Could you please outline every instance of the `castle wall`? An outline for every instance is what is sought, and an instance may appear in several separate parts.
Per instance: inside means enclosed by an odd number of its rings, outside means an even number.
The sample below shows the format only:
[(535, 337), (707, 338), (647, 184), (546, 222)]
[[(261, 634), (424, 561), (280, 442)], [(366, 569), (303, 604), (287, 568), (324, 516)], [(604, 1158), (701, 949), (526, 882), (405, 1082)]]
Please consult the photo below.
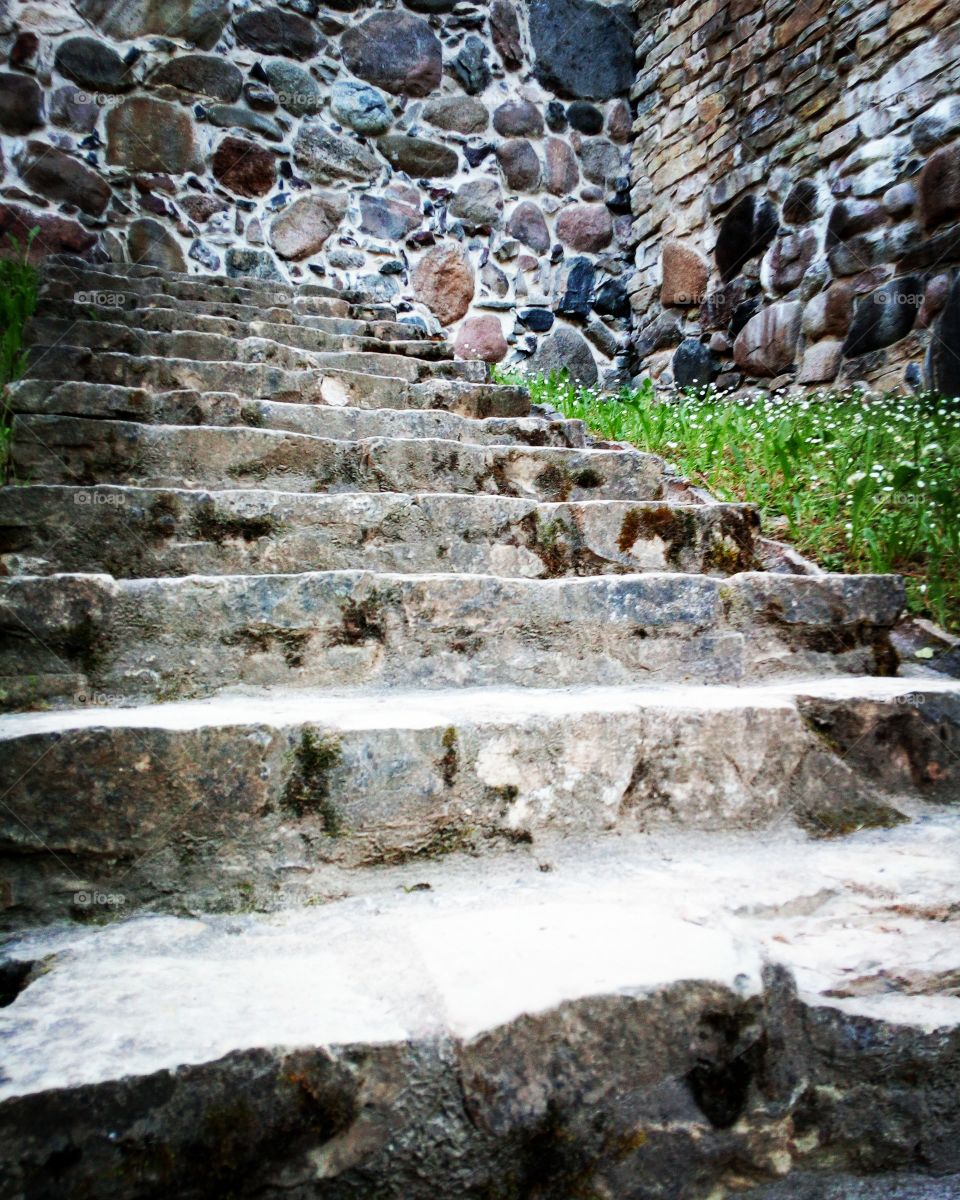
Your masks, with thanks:
[(643, 0), (635, 6), (639, 27), (632, 179), (637, 268), (631, 287), (637, 355), (644, 370), (662, 383), (739, 385), (744, 381), (830, 386), (865, 381), (876, 387), (933, 385), (953, 396), (960, 390), (960, 121), (960, 18), (957, 7), (937, 0), (804, 0), (686, 0), (674, 6)]
[(322, 282), (369, 291), (452, 336), (465, 356), (530, 358), (544, 368), (565, 364), (586, 381), (615, 371), (629, 340), (630, 313), (625, 284), (632, 246), (628, 172), (634, 21), (629, 5), (574, 0), (377, 2), (292, 0), (285, 7), (216, 0), (8, 0), (0, 13), (0, 142), (3, 156), (0, 231), (19, 237), (39, 224), (34, 257), (59, 250), (109, 260), (153, 263), (180, 270)]

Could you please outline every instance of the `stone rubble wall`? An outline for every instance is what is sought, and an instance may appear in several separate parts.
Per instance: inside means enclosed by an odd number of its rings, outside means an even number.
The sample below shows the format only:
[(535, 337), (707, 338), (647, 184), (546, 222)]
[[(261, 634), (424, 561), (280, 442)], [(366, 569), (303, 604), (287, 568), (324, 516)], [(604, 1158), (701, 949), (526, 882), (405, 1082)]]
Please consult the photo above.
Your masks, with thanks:
[(643, 371), (662, 384), (738, 386), (746, 383), (832, 387), (861, 381), (878, 388), (932, 386), (952, 397), (960, 391), (960, 8), (935, 0), (750, 0), (638, 0), (638, 80), (631, 95), (637, 106), (631, 173), (637, 269), (631, 283), (637, 353)]
[(623, 377), (631, 327), (626, 283), (632, 254), (628, 162), (633, 116), (626, 99), (634, 78), (634, 20), (629, 5), (583, 0), (408, 0), (393, 2), (291, 0), (283, 7), (218, 0), (8, 0), (0, 5), (0, 146), (3, 158), (0, 235), (41, 227), (32, 254), (71, 252), (102, 260), (149, 262), (171, 269), (317, 282), (367, 291), (455, 340), (460, 355), (568, 367), (582, 380)]

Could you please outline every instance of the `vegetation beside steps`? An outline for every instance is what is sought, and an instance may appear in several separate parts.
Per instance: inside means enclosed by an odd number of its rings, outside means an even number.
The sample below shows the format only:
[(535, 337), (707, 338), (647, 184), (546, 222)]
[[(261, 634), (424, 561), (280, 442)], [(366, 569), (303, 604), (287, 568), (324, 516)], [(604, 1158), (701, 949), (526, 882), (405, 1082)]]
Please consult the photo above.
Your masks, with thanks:
[(960, 630), (960, 402), (928, 394), (865, 394), (856, 389), (803, 395), (782, 392), (726, 395), (708, 389), (677, 394), (666, 401), (651, 385), (606, 396), (573, 385), (564, 378), (540, 378), (527, 381), (535, 403), (550, 404), (568, 417), (584, 419), (595, 434), (662, 455), (682, 474), (721, 500), (757, 504), (766, 535), (785, 540), (826, 569), (839, 572), (898, 573), (906, 576), (910, 610), (955, 631)]
[(24, 328), (35, 310), (38, 296), (39, 277), (35, 268), (26, 261), (30, 246), (38, 230), (32, 230), (24, 249), (14, 239), (10, 238), (12, 257), (0, 258), (0, 482), (5, 482), (10, 438), (11, 421), (6, 398), (6, 386), (19, 377), (25, 371), (27, 354), (23, 344)]

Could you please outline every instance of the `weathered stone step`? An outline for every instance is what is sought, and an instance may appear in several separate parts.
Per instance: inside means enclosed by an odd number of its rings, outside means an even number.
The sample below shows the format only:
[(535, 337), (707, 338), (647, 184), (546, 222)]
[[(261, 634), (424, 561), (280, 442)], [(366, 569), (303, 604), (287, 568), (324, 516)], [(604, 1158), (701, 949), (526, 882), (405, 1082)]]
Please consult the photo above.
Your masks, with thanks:
[(284, 403), (267, 400), (245, 400), (233, 393), (184, 391), (160, 393), (105, 384), (57, 383), (44, 380), (21, 380), (8, 386), (7, 399), (9, 412), (132, 421), (148, 424), (239, 426), (279, 430), (341, 440), (358, 440), (371, 437), (432, 438), (481, 444), (513, 444), (586, 449), (588, 442), (585, 423), (578, 420), (550, 420), (539, 417), (492, 417), (478, 420), (439, 410), (337, 408), (327, 404)]
[(595, 683), (729, 682), (744, 678), (840, 673), (883, 673), (892, 664), (888, 635), (904, 604), (903, 580), (885, 576), (788, 576), (748, 572), (724, 579), (672, 573), (544, 580), (506, 579), (485, 575), (411, 575), (344, 571), (308, 574), (120, 580), (103, 575), (61, 575), (13, 578), (0, 582), (0, 685), (8, 709), (68, 703), (79, 693), (101, 696), (106, 704), (197, 697), (235, 686), (554, 686)]
[[(82, 329), (74, 328), (75, 343), (31, 344), (25, 378), (86, 379), (85, 369), (91, 358), (104, 354), (119, 354), (155, 359), (187, 359), (199, 365), (207, 362), (268, 365), (289, 372), (315, 371), (324, 369), (366, 373), (373, 376), (396, 378), (412, 383), (432, 378), (484, 383), (490, 378), (487, 364), (475, 361), (453, 361), (416, 358), (404, 353), (364, 350), (309, 351), (295, 348), (264, 338), (235, 339), (221, 335), (185, 333), (144, 333), (122, 326), (94, 326), (88, 333), (95, 342), (84, 344)], [(413, 343), (418, 348), (430, 343)]]
[[(957, 1193), (956, 1074), (960, 1026), (955, 988), (957, 820), (956, 816), (833, 842), (804, 841), (789, 835), (731, 839), (625, 837), (502, 852), (468, 874), (457, 861), (422, 860), (376, 873), (376, 888), (330, 902), (330, 891), (304, 896), (315, 902), (286, 914), (134, 919), (25, 936), (7, 948), (13, 1003), (0, 1011), (5, 1071), (0, 1094), (0, 1146), (10, 1195), (121, 1198), (205, 1195), (403, 1196), (407, 1200), (529, 1194), (529, 1180), (548, 1178), (553, 1196), (656, 1196), (679, 1169), (716, 1191), (735, 1175), (738, 1195), (779, 1200), (946, 1200)], [(102, 889), (74, 888), (92, 923), (123, 910), (124, 876), (106, 861)], [(173, 834), (165, 821), (150, 852), (161, 853)]]
[[(325, 285), (312, 283), (294, 284), (283, 281), (267, 281), (249, 277), (174, 272), (158, 267), (135, 264), (91, 264), (83, 260), (64, 256), (51, 256), (44, 261), (43, 280), (66, 280), (78, 286), (102, 286), (123, 282), (132, 288), (141, 284), (172, 295), (177, 293), (167, 289), (193, 289), (200, 300), (211, 294), (229, 293), (241, 289), (265, 298), (280, 297), (287, 299), (297, 295), (336, 299), (347, 298), (348, 293)], [(190, 298), (185, 290), (183, 298)]]
[[(386, 342), (425, 342), (427, 351), (436, 343), (420, 328), (408, 322), (378, 319), (357, 319), (342, 315), (305, 315), (287, 310), (246, 308), (237, 316), (223, 306), (196, 304), (188, 306), (184, 303), (172, 307), (168, 298), (158, 297), (163, 303), (105, 309), (71, 300), (52, 300), (45, 298), (39, 310), (38, 321), (107, 323), (170, 331), (184, 330), (240, 336), (266, 336), (281, 341), (288, 337), (308, 338), (311, 330), (340, 337), (371, 338)], [(206, 311), (219, 308), (223, 311)]]
[[(120, 286), (83, 287), (74, 279), (67, 277), (62, 279), (45, 278), (41, 283), (39, 311), (56, 315), (64, 306), (74, 306), (81, 314), (91, 318), (118, 319), (125, 315), (134, 321), (136, 313), (154, 308), (166, 310), (174, 306), (179, 313), (221, 317), (233, 320), (269, 320), (275, 323), (293, 323), (316, 319), (350, 319), (396, 322), (397, 311), (394, 306), (379, 304), (352, 304), (346, 300), (304, 295), (280, 296), (274, 301), (244, 294), (237, 300), (235, 292), (211, 293), (200, 299), (191, 300), (168, 295), (147, 284), (124, 283)], [(61, 315), (71, 315), (72, 308)]]
[[(349, 693), (284, 692), (119, 710), (87, 708), (0, 718), (4, 806), (0, 814), (0, 860), (8, 886), (7, 921), (59, 920), (76, 914), (71, 898), (79, 886), (110, 892), (112, 873), (123, 876), (127, 914), (142, 905), (222, 911), (239, 903), (238, 881), (253, 887), (244, 899), (272, 909), (334, 886), (333, 870), (378, 866), (512, 843), (539, 845), (550, 836), (690, 830), (727, 832), (796, 826), (818, 838), (897, 824), (921, 802), (960, 801), (960, 684), (858, 679), (744, 687), (460, 689)], [(177, 830), (158, 859), (149, 854), (164, 827)]]
[(22, 482), (83, 484), (118, 483), (157, 487), (266, 488), (288, 491), (454, 492), (526, 496), (550, 501), (595, 499), (654, 500), (664, 496), (664, 462), (655, 456), (632, 451), (485, 445), (430, 439), (373, 438), (350, 442), (257, 428), (151, 425), (79, 418), (19, 415), (13, 421), (11, 461), (15, 477)]
[(474, 573), (533, 578), (667, 571), (728, 574), (752, 569), (758, 517), (752, 507), (734, 505), (690, 506), (612, 501), (549, 503), (487, 495), (340, 494), (329, 496), (250, 490), (213, 492), (101, 486), (88, 488), (23, 486), (0, 489), (0, 569), (9, 574), (102, 571), (120, 578), (228, 574), (287, 573), (352, 569), (415, 572)]
[[(333, 368), (293, 371), (262, 363), (221, 362), (145, 357), (80, 349), (63, 351), (59, 348), (32, 360), (28, 378), (53, 382), (81, 382), (116, 385), (160, 392), (179, 390), (233, 392), (247, 399), (266, 399), (282, 402), (315, 403), (378, 409), (382, 408), (443, 409), (469, 417), (526, 416), (532, 407), (525, 388), (429, 377), (415, 384), (403, 378), (374, 375), (368, 371)], [(397, 358), (408, 374), (411, 368), (408, 360)]]
[[(82, 346), (124, 353), (168, 353), (172, 357), (188, 357), (249, 360), (249, 354), (256, 353), (256, 361), (280, 361), (288, 357), (292, 366), (315, 365), (313, 356), (334, 353), (371, 354), (389, 364), (394, 356), (410, 357), (420, 362), (442, 363), (453, 359), (453, 345), (443, 341), (386, 341), (375, 337), (335, 334), (294, 325), (253, 321), (233, 330), (226, 319), (197, 318), (193, 322), (166, 310), (147, 310), (135, 325), (109, 322), (40, 317), (28, 323), (24, 337), (29, 344), (50, 347), (59, 345)], [(486, 378), (486, 369), (475, 365), (468, 377)], [(221, 328), (203, 328), (210, 323)], [(457, 376), (462, 377), (461, 367), (456, 369)]]

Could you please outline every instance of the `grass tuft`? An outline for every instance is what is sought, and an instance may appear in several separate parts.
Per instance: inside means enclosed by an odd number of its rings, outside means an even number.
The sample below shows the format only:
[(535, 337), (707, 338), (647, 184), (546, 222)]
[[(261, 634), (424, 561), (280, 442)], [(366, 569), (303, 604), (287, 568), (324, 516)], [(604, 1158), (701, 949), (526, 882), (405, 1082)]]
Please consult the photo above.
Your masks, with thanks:
[(723, 395), (708, 389), (668, 395), (656, 394), (651, 384), (609, 396), (572, 385), (563, 377), (525, 379), (535, 403), (552, 405), (567, 417), (583, 419), (601, 438), (625, 441), (666, 458), (682, 474), (723, 501), (752, 503), (759, 507), (766, 535), (787, 541), (829, 571), (863, 573), (902, 573), (907, 579), (909, 609), (954, 630), (960, 628), (960, 400), (946, 400), (934, 394), (862, 393), (855, 389), (806, 395), (781, 392)]
[(12, 419), (7, 394), (7, 385), (22, 376), (27, 364), (27, 352), (23, 345), (24, 329), (36, 307), (39, 285), (39, 274), (27, 261), (27, 255), (34, 238), (39, 231), (38, 227), (30, 231), (25, 249), (21, 247), (14, 237), (9, 238), (13, 257), (0, 259), (0, 483), (6, 482), (10, 449)]

